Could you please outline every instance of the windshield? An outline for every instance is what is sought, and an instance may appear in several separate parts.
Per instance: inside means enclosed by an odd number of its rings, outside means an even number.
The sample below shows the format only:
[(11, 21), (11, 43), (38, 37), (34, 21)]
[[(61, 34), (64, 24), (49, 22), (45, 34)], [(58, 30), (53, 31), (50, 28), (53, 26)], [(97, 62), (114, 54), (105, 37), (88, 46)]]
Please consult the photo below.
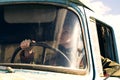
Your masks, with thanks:
[[(47, 65), (53, 66), (72, 67), (77, 69), (81, 68), (85, 68), (86, 66), (86, 59), (81, 58), (81, 54), (83, 58), (84, 54), (85, 56), (84, 49), (82, 35), (80, 26), (80, 22), (76, 15), (71, 11), (67, 9), (59, 7), (54, 6), (38, 5), (12, 5), (10, 6), (1, 6), (0, 9), (0, 16), (1, 14), (0, 21), (0, 63), (19, 63), (23, 64), (25, 60), (21, 60), (21, 53), (24, 51), (20, 50), (16, 51), (22, 41), (26, 39), (34, 40), (35, 42), (32, 46), (34, 47), (32, 47), (34, 54), (34, 59), (32, 63), (34, 64)], [(85, 60), (83, 61), (81, 63), (81, 60)], [(31, 63), (26, 63), (28, 64), (30, 64)]]

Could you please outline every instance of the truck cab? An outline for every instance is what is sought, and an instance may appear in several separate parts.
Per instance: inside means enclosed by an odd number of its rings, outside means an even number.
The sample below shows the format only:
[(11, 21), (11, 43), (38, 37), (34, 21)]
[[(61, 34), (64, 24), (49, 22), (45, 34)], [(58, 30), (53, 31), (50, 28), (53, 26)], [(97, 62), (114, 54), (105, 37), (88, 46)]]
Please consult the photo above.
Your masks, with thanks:
[[(107, 23), (100, 19), (95, 16), (94, 15), (94, 11), (91, 9), (85, 4), (80, 0), (25, 0), (0, 0), (0, 16), (1, 14), (0, 21), (0, 80), (19, 80), (17, 79), (24, 80), (79, 80), (97, 80), (110, 79), (115, 80), (120, 79), (120, 76), (114, 76), (116, 77), (111, 76), (112, 72), (109, 77), (104, 76), (103, 67), (101, 59), (101, 56), (108, 58), (115, 62), (119, 64), (120, 59), (118, 55), (116, 44), (116, 40), (112, 26), (108, 25)], [(33, 40), (36, 42), (29, 45), (33, 48), (34, 54), (34, 58), (33, 62), (27, 63), (23, 61), (21, 61), (20, 55), (22, 51), (20, 44), (23, 40)], [(66, 35), (70, 37), (69, 38), (66, 42)], [(120, 70), (120, 69), (116, 69), (116, 71)], [(63, 46), (66, 45), (68, 46)]]

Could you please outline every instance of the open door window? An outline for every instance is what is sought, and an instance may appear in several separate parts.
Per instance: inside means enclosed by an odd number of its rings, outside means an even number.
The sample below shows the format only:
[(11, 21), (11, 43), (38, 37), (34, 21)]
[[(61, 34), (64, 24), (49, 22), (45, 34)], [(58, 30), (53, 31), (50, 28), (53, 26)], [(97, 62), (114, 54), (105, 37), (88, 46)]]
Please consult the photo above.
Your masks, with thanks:
[(100, 48), (100, 52), (103, 57), (108, 58), (116, 62), (118, 62), (118, 58), (116, 45), (115, 38), (113, 30), (110, 26), (103, 23), (98, 20), (96, 20), (96, 23), (98, 36)]

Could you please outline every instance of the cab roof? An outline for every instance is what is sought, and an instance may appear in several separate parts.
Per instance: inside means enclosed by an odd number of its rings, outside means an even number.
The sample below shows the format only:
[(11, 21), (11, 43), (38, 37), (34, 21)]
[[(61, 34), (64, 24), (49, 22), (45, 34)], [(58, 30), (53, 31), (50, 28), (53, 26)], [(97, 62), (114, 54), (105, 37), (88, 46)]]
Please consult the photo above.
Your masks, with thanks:
[(75, 3), (74, 4), (82, 6), (87, 8), (91, 10), (93, 9), (91, 9), (81, 0), (0, 0), (0, 5), (9, 4), (22, 3), (38, 3), (42, 2), (53, 3), (60, 3), (68, 5), (71, 3)]

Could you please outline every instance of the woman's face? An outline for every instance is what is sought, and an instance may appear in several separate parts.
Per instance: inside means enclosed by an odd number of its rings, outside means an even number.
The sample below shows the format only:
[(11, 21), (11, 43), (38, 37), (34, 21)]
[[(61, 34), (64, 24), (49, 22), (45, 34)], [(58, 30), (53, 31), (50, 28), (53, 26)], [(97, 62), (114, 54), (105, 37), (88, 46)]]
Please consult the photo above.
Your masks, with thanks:
[(60, 44), (63, 44), (70, 43), (71, 39), (71, 35), (72, 37), (71, 32), (71, 31), (69, 27), (64, 27), (62, 31), (62, 32), (60, 40)]

